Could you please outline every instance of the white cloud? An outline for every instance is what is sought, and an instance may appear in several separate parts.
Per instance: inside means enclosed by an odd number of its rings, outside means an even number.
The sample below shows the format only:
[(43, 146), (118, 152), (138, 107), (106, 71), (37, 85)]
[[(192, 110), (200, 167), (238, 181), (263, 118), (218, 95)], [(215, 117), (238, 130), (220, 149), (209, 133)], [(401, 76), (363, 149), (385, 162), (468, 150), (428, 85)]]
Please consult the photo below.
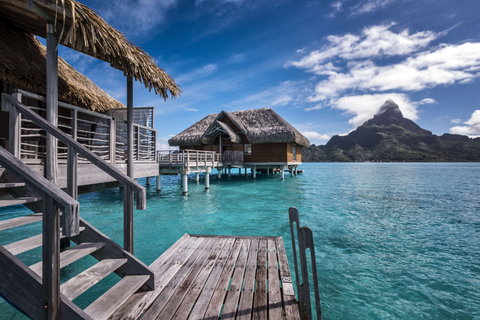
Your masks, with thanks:
[(356, 15), (360, 14), (369, 13), (385, 7), (390, 4), (394, 2), (394, 0), (368, 0), (361, 2), (353, 7), (352, 6), (351, 12), (352, 10), (352, 15)]
[[(390, 30), (395, 24), (391, 24), (374, 26), (368, 27), (363, 29), (360, 35), (346, 34), (341, 36), (331, 35), (327, 37), (328, 44), (319, 50), (315, 50), (310, 53), (298, 61), (294, 61), (287, 64), (298, 68), (302, 68), (317, 74), (324, 74), (323, 71), (326, 67), (325, 61), (341, 58), (344, 59), (360, 59), (385, 56), (389, 57), (409, 54), (425, 47), (432, 41), (439, 37), (437, 33), (430, 31), (423, 31), (411, 34), (409, 30), (405, 29), (397, 34)], [(331, 65), (326, 70), (335, 70)]]
[(384, 94), (372, 94), (349, 96), (340, 98), (332, 102), (332, 107), (343, 111), (348, 115), (354, 116), (348, 121), (352, 126), (357, 127), (373, 117), (378, 112), (380, 108), (386, 100), (391, 99), (399, 106), (404, 116), (412, 120), (418, 120), (418, 114), (416, 104), (409, 99), (407, 95), (400, 93), (386, 93)]
[(296, 105), (303, 102), (306, 95), (299, 94), (302, 88), (302, 84), (292, 81), (286, 81), (262, 91), (248, 95), (243, 98), (231, 103), (231, 106), (237, 108), (247, 108), (270, 107), (280, 107), (289, 105)]
[(453, 124), (459, 124), (463, 121), (461, 119), (457, 118), (456, 119), (452, 119), (449, 121)]
[(216, 64), (211, 63), (203, 66), (199, 68), (193, 70), (185, 74), (176, 77), (176, 82), (181, 84), (182, 83), (190, 82), (191, 81), (195, 81), (199, 79), (207, 77), (211, 75), (218, 69), (218, 65)]
[(320, 133), (316, 131), (303, 131), (302, 134), (309, 139), (311, 143), (316, 144), (325, 142), (331, 138), (329, 135)]
[(332, 3), (331, 3), (330, 7), (331, 5), (332, 10), (328, 15), (327, 17), (332, 18), (334, 18), (335, 17), (337, 13), (341, 12), (343, 9), (343, 5), (341, 1), (337, 1)]
[(184, 110), (192, 112), (197, 112), (200, 110), (196, 108), (187, 108)]
[(334, 97), (347, 90), (355, 90), (379, 92), (392, 90), (411, 91), (417, 91), (442, 85), (469, 82), (480, 76), (480, 43), (466, 43), (459, 45), (445, 45), (439, 49), (429, 52), (424, 52), (396, 64), (384, 66), (378, 66), (371, 61), (351, 63), (348, 72), (330, 74), (327, 79), (318, 83), (315, 91), (315, 95), (310, 97), (310, 101), (315, 102)]
[(109, 1), (100, 1), (98, 7), (95, 7), (105, 19), (125, 32), (141, 36), (153, 30), (158, 29), (159, 26), (166, 21), (168, 10), (176, 6), (179, 1), (177, 0), (164, 0), (160, 1), (156, 0), (117, 0), (114, 5)]
[(464, 121), (464, 126), (455, 126), (451, 128), (450, 127), (450, 132), (454, 134), (469, 135), (467, 136), (474, 137), (480, 137), (480, 109), (476, 109), (472, 114), (469, 120), (465, 122)]
[(417, 103), (421, 105), (428, 104), (433, 104), (438, 102), (435, 99), (431, 98), (425, 98), (421, 100)]
[(157, 138), (156, 145), (157, 150), (159, 151), (174, 150), (178, 150), (178, 147), (174, 146), (173, 147), (168, 144), (168, 140), (171, 136), (171, 135), (168, 137), (161, 137)]
[(324, 108), (324, 106), (320, 104), (316, 104), (318, 105), (313, 105), (315, 106), (305, 108), (305, 111), (310, 111), (319, 110)]
[(273, 99), (270, 103), (271, 106), (282, 106), (286, 105), (290, 102), (291, 102), (293, 98), (290, 95), (284, 94)]

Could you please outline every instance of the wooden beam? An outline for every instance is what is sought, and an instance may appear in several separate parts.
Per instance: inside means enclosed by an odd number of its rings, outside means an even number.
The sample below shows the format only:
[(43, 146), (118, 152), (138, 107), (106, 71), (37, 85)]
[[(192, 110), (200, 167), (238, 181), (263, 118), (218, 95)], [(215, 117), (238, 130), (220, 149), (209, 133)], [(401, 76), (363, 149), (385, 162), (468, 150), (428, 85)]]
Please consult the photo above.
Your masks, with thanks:
[(133, 220), (134, 204), (134, 193), (130, 186), (124, 185), (124, 249), (128, 252), (133, 254), (134, 250)]
[(134, 143), (133, 112), (133, 80), (131, 75), (128, 75), (127, 78), (127, 175), (132, 178), (134, 177), (133, 164), (134, 158), (133, 147)]
[[(56, 127), (58, 122), (58, 42), (53, 23), (47, 23), (47, 47), (46, 70), (46, 118), (49, 123)], [(57, 183), (57, 139), (52, 135), (47, 132), (46, 139), (46, 162), (45, 177), (54, 183)]]
[(42, 269), (43, 287), (46, 304), (47, 319), (59, 319), (60, 299), (60, 213), (57, 206), (54, 202), (53, 199), (45, 196), (43, 202), (44, 206), (43, 225), (43, 241), (42, 252), (43, 258)]

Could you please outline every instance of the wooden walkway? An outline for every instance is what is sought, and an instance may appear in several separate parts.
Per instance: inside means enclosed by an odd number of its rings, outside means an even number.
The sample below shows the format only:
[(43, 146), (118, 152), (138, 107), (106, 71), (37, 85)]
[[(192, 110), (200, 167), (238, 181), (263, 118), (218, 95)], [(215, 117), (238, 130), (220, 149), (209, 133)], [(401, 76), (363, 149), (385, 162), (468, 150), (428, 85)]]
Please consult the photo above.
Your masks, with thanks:
[(155, 272), (155, 291), (139, 292), (133, 295), (110, 319), (135, 319), (140, 317), (144, 320), (159, 319), (300, 319), (297, 302), (295, 296), (282, 237), (250, 237), (190, 235), (186, 234), (149, 266)]

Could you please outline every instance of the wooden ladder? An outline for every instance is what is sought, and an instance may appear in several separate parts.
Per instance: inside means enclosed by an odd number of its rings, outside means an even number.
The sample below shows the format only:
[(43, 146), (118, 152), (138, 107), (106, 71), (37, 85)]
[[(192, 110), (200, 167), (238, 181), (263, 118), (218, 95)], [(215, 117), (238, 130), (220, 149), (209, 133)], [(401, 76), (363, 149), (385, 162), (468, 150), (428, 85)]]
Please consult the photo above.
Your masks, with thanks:
[[(80, 233), (70, 239), (76, 244), (60, 253), (60, 269), (70, 265), (87, 256), (92, 256), (97, 259), (97, 263), (64, 282), (60, 287), (61, 301), (60, 319), (106, 319), (134, 294), (140, 290), (149, 290), (154, 289), (154, 280), (152, 271), (138, 259), (84, 220), (80, 219)], [(42, 261), (28, 266), (16, 256), (42, 246), (43, 237), (41, 233), (37, 235), (23, 238), (0, 247), (0, 294), (28, 316), (34, 319), (46, 318), (43, 312), (45, 304), (42, 292)], [(4, 212), (10, 207), (42, 202), (42, 197), (16, 197), (12, 194), (30, 193), (27, 184), (22, 181), (0, 182), (0, 206)], [(72, 301), (87, 291), (111, 273), (115, 273), (121, 277), (119, 281), (96, 300), (83, 310), (76, 306)], [(0, 232), (8, 230), (15, 230), (21, 234), (22, 227), (43, 221), (44, 214), (38, 212), (0, 220)], [(0, 178), (8, 176), (3, 174)], [(65, 238), (63, 234), (59, 238)]]

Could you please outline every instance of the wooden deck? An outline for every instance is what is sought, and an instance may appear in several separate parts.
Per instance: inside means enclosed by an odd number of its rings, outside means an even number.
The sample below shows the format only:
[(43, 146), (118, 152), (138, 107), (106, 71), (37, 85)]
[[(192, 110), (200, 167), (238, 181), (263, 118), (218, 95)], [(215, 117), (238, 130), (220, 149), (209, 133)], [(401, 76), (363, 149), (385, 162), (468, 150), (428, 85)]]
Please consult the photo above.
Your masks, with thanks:
[(295, 296), (282, 237), (255, 237), (190, 235), (186, 234), (149, 266), (155, 272), (155, 291), (139, 292), (133, 295), (110, 319), (135, 319), (140, 317), (144, 320), (157, 319), (247, 319), (300, 319), (298, 305)]

